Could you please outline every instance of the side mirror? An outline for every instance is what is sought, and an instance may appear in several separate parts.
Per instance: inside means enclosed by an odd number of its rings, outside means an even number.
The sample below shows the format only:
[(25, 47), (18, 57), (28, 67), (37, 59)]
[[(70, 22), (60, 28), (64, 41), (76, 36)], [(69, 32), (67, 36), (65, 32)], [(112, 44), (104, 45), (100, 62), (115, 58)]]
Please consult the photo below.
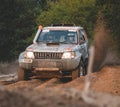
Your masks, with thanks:
[(80, 45), (85, 43), (85, 41), (80, 39), (79, 38), (79, 43)]

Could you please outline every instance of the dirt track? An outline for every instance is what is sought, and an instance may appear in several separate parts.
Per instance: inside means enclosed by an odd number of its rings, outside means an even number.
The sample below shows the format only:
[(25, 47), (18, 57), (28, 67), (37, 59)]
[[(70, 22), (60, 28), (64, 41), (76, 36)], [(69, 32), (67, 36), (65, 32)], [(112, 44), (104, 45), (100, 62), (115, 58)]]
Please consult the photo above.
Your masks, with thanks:
[(92, 73), (91, 80), (91, 85), (90, 89), (91, 90), (86, 93), (84, 90), (85, 84), (85, 80), (87, 76), (79, 78), (70, 82), (64, 82), (56, 78), (51, 79), (47, 80), (41, 80), (35, 79), (28, 81), (23, 81), (17, 82), (17, 78), (16, 74), (12, 74), (0, 76), (0, 84), (1, 82), (0, 91), (0, 107), (9, 107), (7, 106), (13, 107), (17, 105), (17, 107), (22, 107), (20, 106), (29, 107), (36, 107), (41, 106), (54, 107), (58, 106), (67, 107), (67, 106), (74, 107), (95, 107), (99, 106), (106, 107), (120, 107), (120, 81), (120, 66), (115, 66), (113, 67), (104, 67), (100, 72)]

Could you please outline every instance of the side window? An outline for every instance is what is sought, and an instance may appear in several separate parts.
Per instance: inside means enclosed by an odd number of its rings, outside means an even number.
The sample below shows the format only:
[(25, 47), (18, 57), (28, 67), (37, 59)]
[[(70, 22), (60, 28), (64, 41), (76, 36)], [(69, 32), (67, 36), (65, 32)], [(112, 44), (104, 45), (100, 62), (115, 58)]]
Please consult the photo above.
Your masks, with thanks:
[(79, 30), (79, 35), (81, 40), (85, 41), (84, 32), (81, 31), (83, 30)]

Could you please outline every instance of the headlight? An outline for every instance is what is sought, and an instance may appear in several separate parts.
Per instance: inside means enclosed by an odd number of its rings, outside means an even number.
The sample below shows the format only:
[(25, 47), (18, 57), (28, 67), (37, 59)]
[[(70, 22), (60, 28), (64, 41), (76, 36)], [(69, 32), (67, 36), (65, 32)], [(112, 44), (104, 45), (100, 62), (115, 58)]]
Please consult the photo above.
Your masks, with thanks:
[(24, 55), (25, 58), (29, 58), (33, 59), (34, 57), (34, 56), (33, 52), (26, 52)]
[(65, 59), (71, 59), (75, 57), (75, 52), (64, 52), (62, 58)]

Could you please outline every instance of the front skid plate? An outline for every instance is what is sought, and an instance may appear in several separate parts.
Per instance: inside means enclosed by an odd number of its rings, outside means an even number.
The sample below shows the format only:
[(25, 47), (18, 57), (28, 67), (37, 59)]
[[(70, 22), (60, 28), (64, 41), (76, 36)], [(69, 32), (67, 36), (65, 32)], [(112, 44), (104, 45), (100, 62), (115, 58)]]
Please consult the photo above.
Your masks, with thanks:
[(66, 78), (70, 78), (71, 77), (71, 73), (68, 75), (63, 74), (61, 71), (33, 71), (34, 75), (32, 78), (54, 78), (52, 77), (60, 78), (64, 78), (65, 77)]
[(56, 72), (60, 71), (59, 68), (35, 68), (35, 71), (41, 71), (39, 72), (44, 71), (58, 71)]

